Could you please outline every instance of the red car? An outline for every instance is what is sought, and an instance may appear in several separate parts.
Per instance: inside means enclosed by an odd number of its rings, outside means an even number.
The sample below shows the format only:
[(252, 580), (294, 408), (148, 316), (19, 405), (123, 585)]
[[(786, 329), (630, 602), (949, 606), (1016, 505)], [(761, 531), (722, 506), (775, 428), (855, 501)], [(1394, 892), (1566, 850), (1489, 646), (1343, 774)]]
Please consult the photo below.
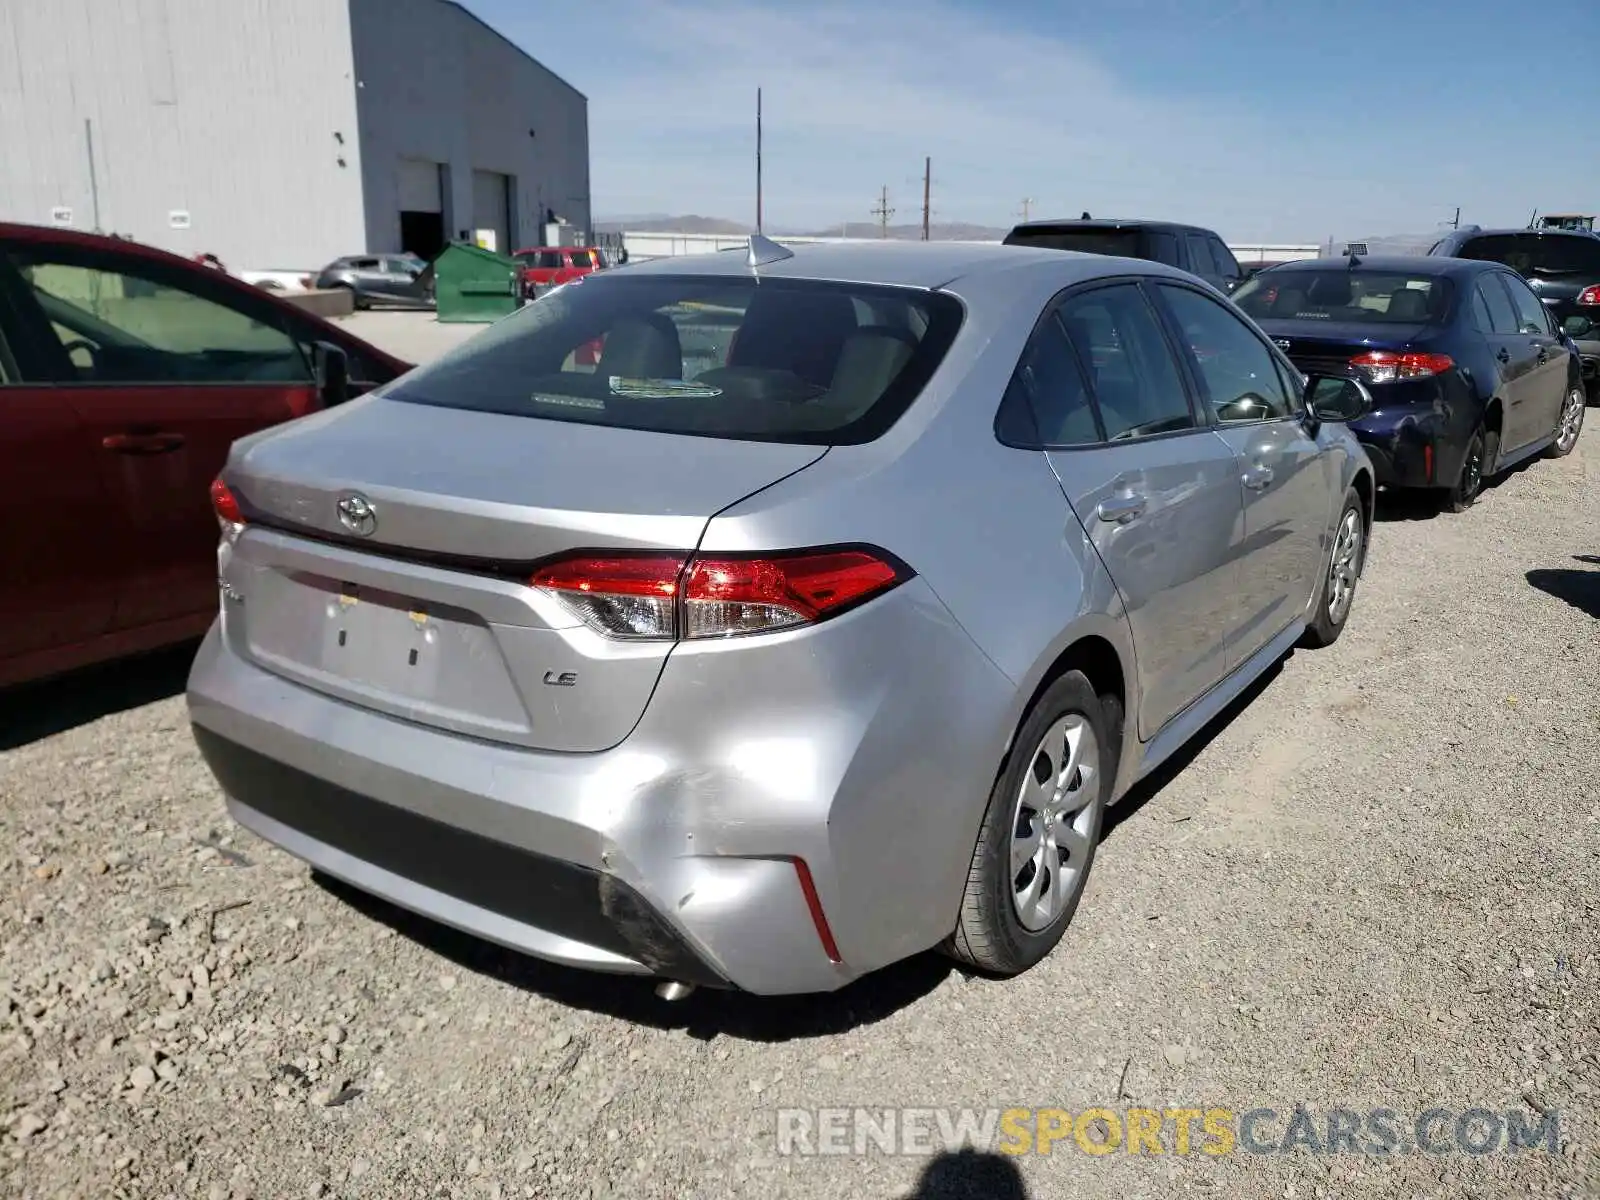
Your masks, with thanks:
[(524, 296), (531, 298), (549, 289), (604, 268), (608, 265), (601, 249), (594, 247), (539, 247), (515, 251), (513, 256), (522, 266), (522, 283)]
[(350, 397), (392, 379), (410, 366), (313, 315), (214, 269), (122, 239), (0, 222), (0, 687), (200, 636), (217, 612), (216, 525), (208, 490), (235, 439)]

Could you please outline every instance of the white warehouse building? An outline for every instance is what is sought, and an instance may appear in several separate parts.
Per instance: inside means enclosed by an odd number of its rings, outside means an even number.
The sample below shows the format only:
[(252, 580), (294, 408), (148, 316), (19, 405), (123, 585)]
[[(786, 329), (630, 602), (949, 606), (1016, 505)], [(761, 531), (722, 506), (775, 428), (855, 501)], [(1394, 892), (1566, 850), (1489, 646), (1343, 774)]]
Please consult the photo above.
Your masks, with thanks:
[(2, 0), (0, 21), (0, 220), (113, 232), (187, 255), (213, 253), (232, 269), (310, 269), (342, 255), (410, 251), (429, 257), (449, 240), (480, 241), (503, 253), (542, 241), (551, 214), (581, 233), (591, 227), (587, 100), (581, 93), (452, 0)]

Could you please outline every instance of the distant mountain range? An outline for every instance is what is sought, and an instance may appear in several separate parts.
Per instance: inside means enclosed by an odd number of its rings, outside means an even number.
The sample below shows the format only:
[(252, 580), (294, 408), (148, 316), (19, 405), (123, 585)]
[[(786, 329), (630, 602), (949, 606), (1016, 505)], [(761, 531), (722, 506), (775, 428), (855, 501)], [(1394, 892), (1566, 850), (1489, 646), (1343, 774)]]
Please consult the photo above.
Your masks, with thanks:
[[(597, 222), (596, 231), (607, 233), (636, 232), (667, 232), (736, 237), (747, 236), (755, 230), (750, 224), (720, 218), (691, 215), (677, 216), (655, 214), (641, 217), (613, 217)], [(893, 240), (919, 240), (922, 234), (921, 224), (893, 224), (884, 229), (874, 222), (849, 222), (823, 229), (807, 230), (794, 228), (768, 229), (767, 233), (774, 237), (876, 237), (882, 234)], [(928, 228), (931, 240), (999, 241), (1010, 229), (961, 223), (934, 223)]]
[[(715, 217), (688, 215), (648, 214), (644, 215), (611, 217), (597, 223), (596, 231), (608, 233), (635, 232), (666, 232), (734, 237), (747, 236), (754, 231), (751, 224)], [(891, 224), (884, 231), (875, 222), (849, 222), (822, 229), (805, 230), (796, 228), (768, 229), (768, 235), (778, 238), (787, 236), (872, 238), (884, 234), (892, 240), (918, 240), (921, 236), (921, 224)], [(1347, 244), (1365, 242), (1369, 255), (1423, 255), (1446, 231), (1438, 230), (1427, 233), (1365, 236), (1333, 240), (1332, 254), (1339, 255)], [(1010, 229), (962, 223), (936, 223), (930, 225), (930, 240), (1000, 241)]]

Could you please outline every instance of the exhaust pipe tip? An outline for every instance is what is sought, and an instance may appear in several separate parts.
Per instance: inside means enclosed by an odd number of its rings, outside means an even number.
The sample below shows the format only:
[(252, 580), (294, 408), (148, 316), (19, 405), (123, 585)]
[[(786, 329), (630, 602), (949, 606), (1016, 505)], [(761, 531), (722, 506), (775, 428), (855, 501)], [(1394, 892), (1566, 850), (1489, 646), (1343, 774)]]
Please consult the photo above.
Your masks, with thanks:
[(672, 980), (659, 982), (655, 989), (655, 993), (658, 998), (669, 1002), (682, 1000), (694, 993), (697, 987), (693, 984)]

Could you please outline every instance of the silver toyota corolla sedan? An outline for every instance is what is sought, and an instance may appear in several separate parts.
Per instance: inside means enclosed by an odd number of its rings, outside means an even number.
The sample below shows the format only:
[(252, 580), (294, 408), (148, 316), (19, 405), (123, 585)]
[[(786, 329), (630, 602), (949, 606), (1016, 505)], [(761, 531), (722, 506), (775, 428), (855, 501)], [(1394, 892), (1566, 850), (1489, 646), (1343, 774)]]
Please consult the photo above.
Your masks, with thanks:
[(699, 983), (774, 994), (828, 990), (931, 946), (1001, 976), (1025, 970), (1052, 950), (1079, 905), (1109, 804), (1187, 741), (1295, 643), (1330, 644), (1349, 617), (1372, 515), (1371, 465), (1343, 424), (1371, 400), (1358, 382), (1302, 377), (1231, 303), (1198, 279), (1154, 263), (1019, 247), (923, 244), (785, 248), (754, 238), (748, 251), (642, 264), (577, 282), (370, 395), (238, 442), (212, 494), (220, 522), (220, 616), (195, 662), (187, 693), (195, 735), (237, 821), (333, 877), (486, 939), (577, 968), (655, 976), (669, 996)]

